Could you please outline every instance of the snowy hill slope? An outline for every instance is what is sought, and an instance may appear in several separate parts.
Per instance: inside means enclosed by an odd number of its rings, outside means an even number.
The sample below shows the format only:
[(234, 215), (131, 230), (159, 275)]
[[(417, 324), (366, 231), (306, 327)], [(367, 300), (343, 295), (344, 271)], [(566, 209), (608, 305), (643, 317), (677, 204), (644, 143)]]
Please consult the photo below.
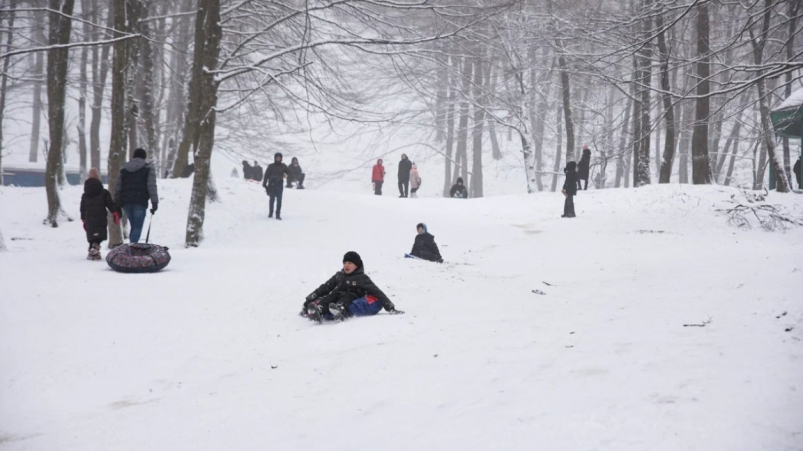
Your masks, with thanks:
[[(217, 181), (224, 201), (209, 207), (204, 246), (188, 250), (182, 247), (190, 180), (161, 182), (161, 207), (153, 221), (152, 241), (172, 247), (173, 263), (156, 275), (122, 275), (84, 259), (86, 246), (79, 220), (54, 230), (40, 225), (45, 211), (43, 190), (0, 188), (0, 226), (10, 250), (0, 257), (0, 450), (263, 450), (419, 450), (440, 449), (487, 450), (801, 450), (803, 442), (803, 229), (777, 233), (735, 230), (717, 210), (736, 190), (718, 187), (665, 186), (580, 193), (575, 220), (561, 219), (562, 195), (549, 193), (468, 200), (378, 198), (367, 194), (285, 190), (284, 222), (267, 219), (267, 199), (259, 186), (228, 178)], [(321, 326), (295, 316), (305, 296), (335, 272), (348, 249), (361, 253), (368, 273), (406, 315), (386, 315)], [(448, 263), (440, 265), (401, 258), (412, 246), (416, 222), (427, 222)], [(801, 196), (769, 194), (793, 215), (803, 217)], [(80, 189), (68, 188), (61, 193), (68, 211), (76, 215)]]

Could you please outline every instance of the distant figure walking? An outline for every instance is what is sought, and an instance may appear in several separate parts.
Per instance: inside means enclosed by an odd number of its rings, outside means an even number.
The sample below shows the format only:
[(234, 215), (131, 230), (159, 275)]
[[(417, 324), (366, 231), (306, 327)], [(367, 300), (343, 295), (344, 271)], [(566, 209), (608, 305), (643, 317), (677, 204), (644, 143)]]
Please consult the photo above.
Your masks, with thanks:
[(570, 160), (564, 170), (565, 174), (565, 180), (562, 191), (565, 197), (564, 214), (560, 217), (565, 218), (572, 218), (576, 217), (573, 198), (577, 194), (579, 181), (576, 170), (576, 162)]
[(269, 202), (269, 218), (272, 218), (274, 213), (274, 205), (276, 208), (276, 219), (281, 220), (282, 201), (284, 185), (284, 180), (287, 176), (288, 170), (287, 166), (282, 161), (283, 157), (281, 153), (276, 153), (274, 157), (274, 162), (270, 164), (265, 172), (262, 185), (270, 199)]
[(410, 197), (417, 198), (417, 191), (421, 185), (422, 181), (420, 176), (418, 172), (417, 165), (413, 163), (411, 169), (409, 181), (410, 185)]
[(253, 178), (253, 167), (245, 160), (242, 161), (243, 169), (243, 178), (246, 180), (252, 180)]
[(450, 197), (460, 199), (468, 199), (468, 193), (466, 187), (464, 186), (464, 182), (462, 177), (458, 177), (456, 183), (452, 187), (450, 191)]
[(372, 170), (372, 182), (375, 194), (375, 195), (382, 196), (382, 188), (384, 181), (385, 171), (382, 159), (378, 159)]
[(156, 174), (147, 160), (147, 152), (143, 149), (139, 148), (134, 151), (133, 158), (125, 164), (118, 177), (114, 197), (119, 208), (123, 210), (131, 225), (129, 238), (131, 243), (138, 243), (140, 238), (144, 221), (147, 214), (148, 203), (149, 199), (151, 203), (151, 215), (156, 213), (159, 201), (156, 182)]
[(398, 170), (398, 184), (400, 195), (399, 197), (402, 198), (408, 197), (409, 187), (409, 183), (410, 173), (412, 168), (412, 164), (408, 158), (406, 154), (402, 154), (401, 159)]
[(254, 180), (258, 182), (261, 182), (263, 178), (263, 169), (260, 164), (256, 161), (254, 161), (254, 165), (252, 171), (252, 180)]
[(794, 165), (793, 170), (798, 185), (798, 189), (803, 189), (803, 185), (801, 185), (801, 179), (803, 176), (801, 173), (801, 158), (799, 157)]
[(291, 164), (288, 168), (287, 188), (293, 188), (292, 182), (297, 182), (297, 189), (304, 189), (303, 183), (305, 178), (305, 174), (304, 174), (297, 158), (293, 157), (291, 161)]
[(578, 185), (578, 189), (581, 188), (580, 184), (580, 180), (584, 180), (584, 187), (582, 187), (583, 190), (587, 190), (589, 177), (591, 156), (591, 152), (589, 149), (587, 144), (584, 144), (581, 158), (579, 163), (577, 166)]
[(81, 218), (89, 245), (87, 260), (101, 261), (100, 243), (106, 240), (108, 227), (107, 210), (113, 214), (115, 225), (120, 223), (120, 211), (113, 201), (111, 194), (103, 186), (97, 169), (92, 168), (85, 183), (80, 205)]

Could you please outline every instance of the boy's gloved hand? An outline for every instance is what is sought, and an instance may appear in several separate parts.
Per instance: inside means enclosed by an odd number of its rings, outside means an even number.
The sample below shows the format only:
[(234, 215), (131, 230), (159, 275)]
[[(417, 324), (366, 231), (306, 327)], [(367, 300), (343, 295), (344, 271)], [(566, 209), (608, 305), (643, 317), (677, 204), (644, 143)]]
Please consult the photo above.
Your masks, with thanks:
[(400, 310), (398, 310), (394, 308), (387, 313), (394, 315), (403, 314), (405, 314), (405, 312)]

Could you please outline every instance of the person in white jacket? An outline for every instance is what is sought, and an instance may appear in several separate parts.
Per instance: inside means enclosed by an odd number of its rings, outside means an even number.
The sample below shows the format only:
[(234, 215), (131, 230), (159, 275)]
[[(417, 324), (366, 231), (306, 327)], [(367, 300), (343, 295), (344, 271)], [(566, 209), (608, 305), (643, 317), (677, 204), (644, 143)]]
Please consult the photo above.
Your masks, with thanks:
[(422, 181), (420, 176), (418, 172), (417, 165), (413, 163), (411, 169), (409, 182), (410, 184), (410, 197), (417, 198), (417, 193), (416, 195), (418, 189), (421, 185)]

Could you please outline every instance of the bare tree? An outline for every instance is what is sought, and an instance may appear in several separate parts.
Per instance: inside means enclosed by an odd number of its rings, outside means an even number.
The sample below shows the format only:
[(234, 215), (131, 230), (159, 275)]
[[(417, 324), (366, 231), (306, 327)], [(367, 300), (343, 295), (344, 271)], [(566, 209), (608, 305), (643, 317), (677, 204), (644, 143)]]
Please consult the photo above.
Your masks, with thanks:
[(50, 0), (49, 37), (48, 41), (49, 45), (47, 63), (47, 91), (48, 97), (49, 147), (45, 181), (48, 203), (48, 213), (46, 221), (53, 227), (58, 227), (58, 216), (61, 210), (61, 206), (57, 184), (60, 170), (63, 170), (63, 144), (65, 128), (65, 101), (67, 85), (67, 74), (69, 54), (69, 48), (62, 47), (70, 42), (72, 19), (67, 17), (72, 15), (75, 0)]
[[(0, 80), (0, 186), (3, 186), (3, 156), (4, 146), (3, 125), (5, 114), (8, 85), (8, 74), (11, 58), (6, 58), (3, 62), (2, 82)], [(13, 41), (13, 33), (15, 16), (16, 0), (11, 0), (9, 6), (10, 12), (7, 17), (7, 24), (8, 30), (6, 40), (6, 50), (10, 51)], [(4, 245), (2, 240), (2, 236), (0, 233), (0, 250), (4, 250)], [(0, 20), (0, 26), (2, 26), (2, 20)]]
[(710, 32), (709, 9), (710, 4), (702, 1), (697, 8), (697, 50), (698, 60), (696, 64), (697, 70), (697, 97), (695, 111), (695, 123), (692, 138), (692, 183), (697, 184), (711, 184), (711, 173), (708, 148), (708, 131), (710, 111), (710, 79), (710, 57), (709, 38)]

